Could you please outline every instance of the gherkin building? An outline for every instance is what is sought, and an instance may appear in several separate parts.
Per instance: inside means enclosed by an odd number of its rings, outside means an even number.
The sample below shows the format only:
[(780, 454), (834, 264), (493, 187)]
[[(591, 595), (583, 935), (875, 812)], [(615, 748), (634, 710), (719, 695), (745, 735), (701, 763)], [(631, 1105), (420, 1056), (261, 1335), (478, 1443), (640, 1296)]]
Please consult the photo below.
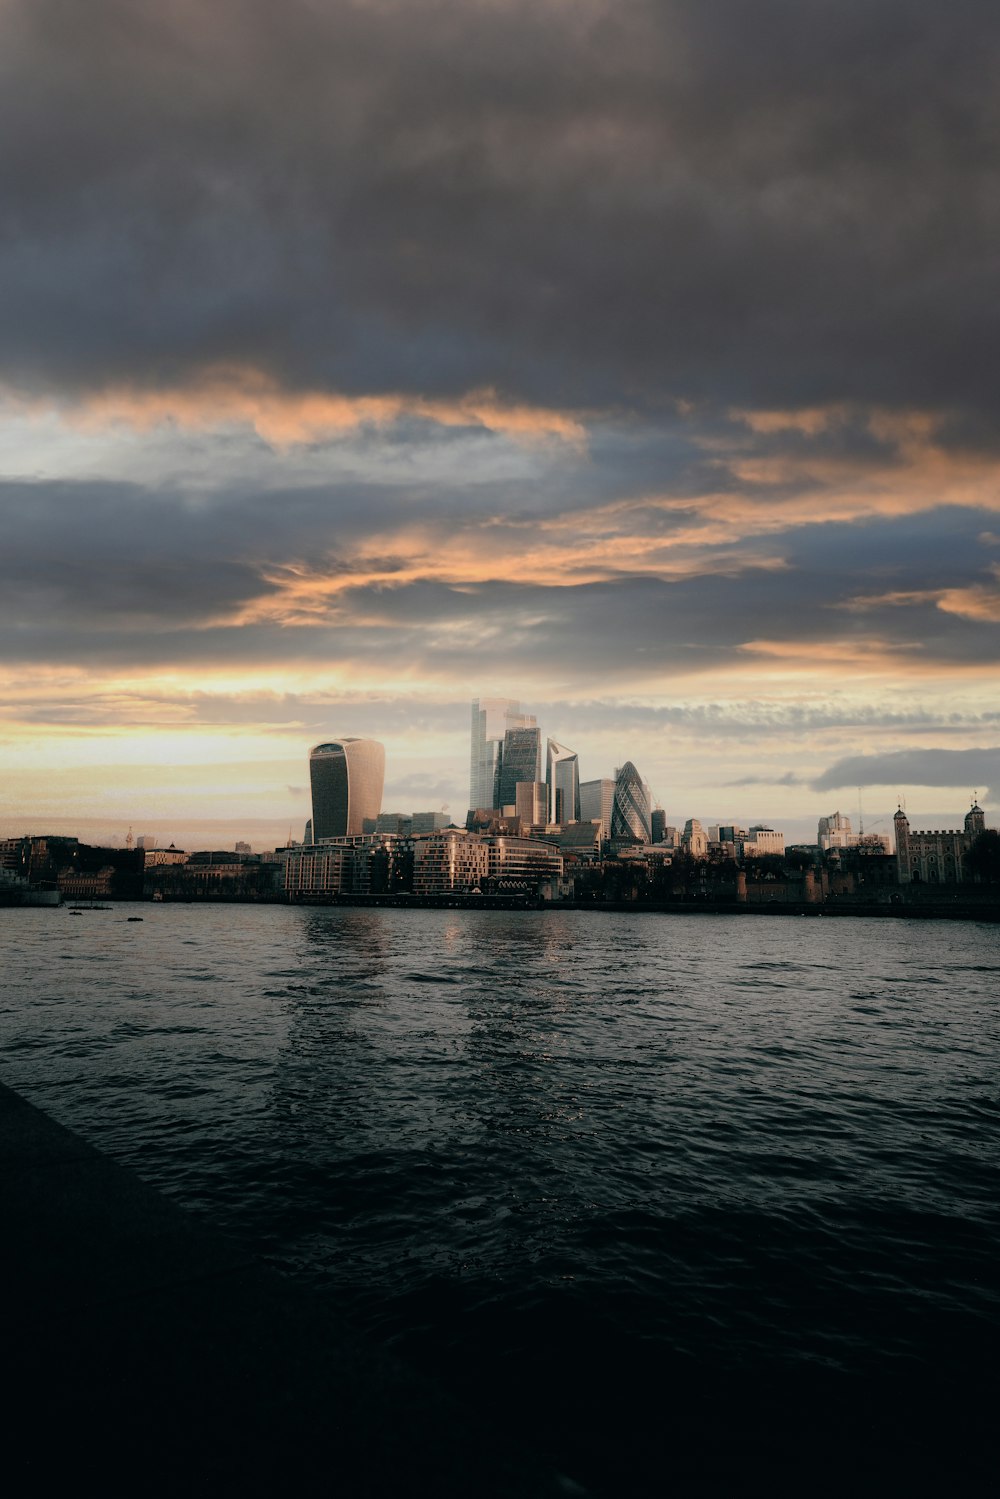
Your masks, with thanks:
[(623, 839), (646, 843), (651, 841), (651, 815), (649, 790), (631, 761), (627, 763), (617, 771), (611, 818), (611, 840)]

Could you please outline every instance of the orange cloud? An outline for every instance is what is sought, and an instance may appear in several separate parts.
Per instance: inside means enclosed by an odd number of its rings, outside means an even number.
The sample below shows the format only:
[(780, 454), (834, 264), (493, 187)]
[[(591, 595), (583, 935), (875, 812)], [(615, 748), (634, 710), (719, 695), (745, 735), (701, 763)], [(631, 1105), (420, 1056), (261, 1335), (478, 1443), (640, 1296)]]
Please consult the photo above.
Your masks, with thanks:
[[(967, 506), (994, 512), (1000, 510), (997, 460), (987, 455), (943, 447), (937, 438), (946, 417), (933, 412), (869, 410), (835, 405), (799, 411), (732, 411), (732, 417), (760, 435), (792, 430), (812, 438), (852, 419), (890, 450), (880, 461), (869, 453), (829, 455), (820, 451), (758, 455), (712, 439), (703, 444), (707, 451), (721, 452), (713, 462), (746, 487), (744, 493), (719, 498), (716, 513), (737, 521), (749, 519), (755, 510), (766, 510), (765, 528), (909, 514), (942, 506)], [(804, 493), (775, 496), (770, 492), (775, 487)], [(692, 508), (704, 509), (706, 499), (699, 497), (690, 502)]]
[[(922, 590), (902, 590), (866, 595), (859, 595), (831, 606), (837, 609), (860, 613), (879, 607), (910, 607), (932, 603), (941, 611), (965, 618), (989, 623), (1000, 622), (1000, 589), (984, 582), (959, 587)], [(995, 578), (1000, 579), (1000, 565), (994, 563), (989, 570)]]
[(826, 407), (806, 408), (798, 410), (752, 410), (735, 408), (729, 413), (733, 419), (741, 422), (755, 432), (767, 434), (783, 431), (794, 431), (810, 436), (814, 436), (842, 423), (848, 416), (848, 407), (839, 404)]
[(747, 641), (737, 648), (742, 652), (769, 658), (818, 662), (836, 662), (877, 660), (883, 662), (895, 657), (900, 652), (920, 652), (924, 647), (918, 642), (892, 642), (872, 638), (862, 639), (852, 638), (822, 641), (774, 641), (763, 639)]
[[(160, 390), (144, 390), (126, 385), (110, 386), (87, 395), (71, 406), (59, 405), (60, 416), (87, 428), (121, 424), (143, 431), (169, 422), (193, 430), (210, 430), (234, 424), (250, 426), (265, 442), (280, 448), (315, 442), (365, 426), (386, 426), (404, 417), (414, 417), (447, 427), (478, 426), (521, 442), (553, 438), (579, 446), (586, 442), (586, 428), (578, 418), (558, 410), (506, 402), (491, 390), (474, 391), (448, 401), (401, 395), (349, 396), (317, 391), (288, 391), (259, 369), (243, 366), (212, 367), (186, 385)], [(8, 392), (8, 399), (22, 410), (36, 410), (41, 403)]]
[(753, 681), (815, 681), (819, 673), (839, 690), (844, 684), (855, 688), (865, 682), (864, 692), (875, 692), (881, 702), (888, 686), (919, 683), (923, 689), (949, 691), (958, 680), (994, 683), (996, 679), (995, 662), (943, 660), (928, 653), (922, 642), (847, 637), (816, 641), (789, 641), (758, 639), (745, 642), (736, 648), (743, 659), (743, 668), (737, 667), (735, 673)]
[[(378, 609), (378, 596), (417, 583), (441, 584), (459, 592), (474, 593), (481, 585), (500, 581), (551, 588), (568, 587), (626, 577), (648, 576), (676, 582), (702, 576), (735, 576), (750, 571), (778, 571), (788, 565), (780, 555), (746, 555), (733, 550), (691, 550), (669, 538), (649, 534), (623, 535), (600, 529), (570, 546), (558, 534), (544, 540), (544, 526), (530, 543), (518, 529), (505, 544), (494, 537), (484, 550), (474, 522), (468, 529), (448, 533), (427, 524), (379, 534), (334, 568), (298, 563), (267, 568), (263, 574), (270, 591), (245, 606), (227, 620), (230, 625), (269, 621), (290, 625), (329, 623), (347, 612), (353, 625), (379, 625), (388, 620)], [(360, 609), (357, 596), (360, 589), (370, 592), (364, 608)]]
[[(1000, 623), (1000, 590), (987, 584), (944, 590), (937, 601), (937, 607), (944, 612), (957, 615), (970, 620), (991, 623)], [(993, 568), (994, 575), (1000, 575), (1000, 569)]]
[(833, 608), (850, 612), (863, 613), (877, 607), (909, 607), (929, 603), (937, 604), (942, 596), (942, 590), (899, 590), (882, 593), (856, 596), (829, 606)]

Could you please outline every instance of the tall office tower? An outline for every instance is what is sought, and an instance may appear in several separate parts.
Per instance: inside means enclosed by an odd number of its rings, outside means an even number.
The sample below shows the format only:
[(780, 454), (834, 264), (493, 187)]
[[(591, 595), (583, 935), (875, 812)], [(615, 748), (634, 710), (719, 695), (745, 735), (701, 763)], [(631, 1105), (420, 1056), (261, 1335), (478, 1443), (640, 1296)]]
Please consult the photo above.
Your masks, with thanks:
[(544, 782), (518, 782), (515, 789), (515, 813), (522, 825), (544, 825), (547, 819), (547, 788)]
[(651, 834), (650, 821), (650, 798), (648, 786), (644, 783), (632, 762), (627, 763), (617, 771), (611, 822), (611, 838), (631, 839), (643, 843), (649, 843)]
[(611, 822), (615, 785), (614, 778), (603, 778), (580, 784), (580, 816), (583, 821), (601, 820), (601, 836), (604, 841), (611, 837)]
[(664, 841), (666, 827), (665, 816), (665, 810), (661, 808), (656, 808), (652, 810), (650, 822), (651, 834), (651, 841), (654, 845)]
[(550, 738), (547, 742), (546, 755), (546, 784), (548, 788), (548, 822), (554, 824), (564, 824), (580, 821), (580, 791), (578, 754)]
[(536, 725), (536, 717), (521, 713), (519, 701), (502, 698), (477, 698), (472, 701), (470, 772), (470, 810), (495, 807), (494, 797), (497, 763), (504, 736), (508, 729), (528, 727)]
[(363, 834), (365, 819), (377, 819), (381, 809), (386, 753), (382, 744), (370, 739), (345, 738), (315, 746), (309, 756), (312, 799), (312, 834), (314, 840)]
[(517, 782), (536, 782), (542, 780), (542, 762), (541, 731), (536, 727), (507, 728), (498, 754), (492, 806), (502, 811), (504, 807), (515, 804)]

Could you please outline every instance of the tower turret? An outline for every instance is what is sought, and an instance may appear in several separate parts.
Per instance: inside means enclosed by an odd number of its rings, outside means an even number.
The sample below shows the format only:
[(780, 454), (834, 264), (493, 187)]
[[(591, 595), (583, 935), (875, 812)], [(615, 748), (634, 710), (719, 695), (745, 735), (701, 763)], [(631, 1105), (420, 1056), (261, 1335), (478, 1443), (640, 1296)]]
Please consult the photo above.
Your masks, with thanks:
[(985, 831), (985, 814), (978, 804), (977, 798), (974, 793), (972, 805), (964, 820), (964, 829), (971, 842)]
[(905, 812), (900, 804), (894, 817), (894, 829), (899, 883), (908, 883), (911, 878), (910, 839), (909, 823)]

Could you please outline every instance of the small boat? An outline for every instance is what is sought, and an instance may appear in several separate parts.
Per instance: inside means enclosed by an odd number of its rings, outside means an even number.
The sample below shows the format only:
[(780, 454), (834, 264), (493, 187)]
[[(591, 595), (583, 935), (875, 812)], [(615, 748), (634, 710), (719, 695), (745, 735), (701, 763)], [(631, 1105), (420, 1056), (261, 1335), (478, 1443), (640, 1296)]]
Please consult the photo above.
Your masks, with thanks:
[(140, 916), (134, 916), (127, 918), (127, 922), (141, 922), (145, 919)]

